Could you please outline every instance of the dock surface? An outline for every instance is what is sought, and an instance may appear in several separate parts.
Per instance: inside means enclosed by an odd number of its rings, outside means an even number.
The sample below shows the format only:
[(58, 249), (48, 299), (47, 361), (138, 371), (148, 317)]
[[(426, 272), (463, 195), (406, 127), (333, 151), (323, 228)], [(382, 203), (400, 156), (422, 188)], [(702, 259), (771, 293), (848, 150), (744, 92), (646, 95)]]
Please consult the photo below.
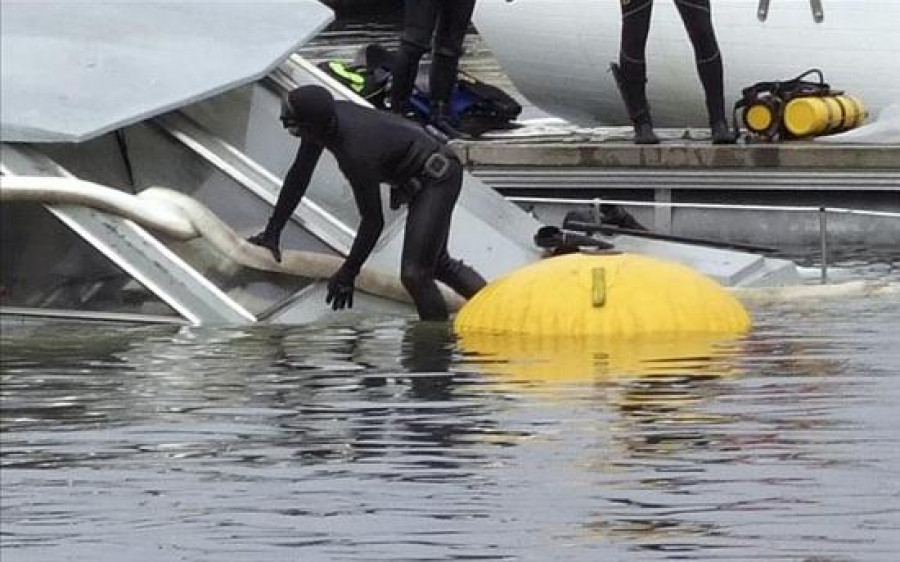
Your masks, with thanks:
[[(503, 132), (477, 140), (454, 141), (454, 146), (469, 172), (508, 197), (569, 200), (631, 200), (647, 204), (632, 211), (656, 231), (767, 244), (790, 240), (790, 245), (820, 244), (822, 220), (795, 208), (849, 209), (878, 213), (900, 213), (900, 144), (841, 144), (819, 141), (747, 142), (743, 139), (734, 145), (712, 145), (707, 131), (698, 129), (658, 129), (662, 142), (656, 145), (634, 145), (630, 127), (606, 127), (592, 129), (547, 127)], [(839, 243), (873, 245), (900, 246), (900, 218), (847, 213), (829, 217), (832, 234)], [(549, 202), (526, 205), (543, 221), (556, 224), (573, 205)], [(767, 212), (754, 206), (791, 207), (792, 212)], [(702, 206), (719, 206), (715, 212)]]

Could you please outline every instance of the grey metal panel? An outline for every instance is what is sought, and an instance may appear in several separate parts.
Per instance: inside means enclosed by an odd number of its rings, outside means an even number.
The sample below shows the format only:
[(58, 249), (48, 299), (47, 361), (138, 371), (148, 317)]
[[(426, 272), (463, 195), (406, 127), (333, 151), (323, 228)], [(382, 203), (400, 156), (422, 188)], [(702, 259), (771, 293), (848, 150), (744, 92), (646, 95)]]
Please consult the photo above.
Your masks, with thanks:
[(3, 69), (0, 111), (0, 137), (4, 141), (35, 142), (82, 141), (260, 78), (332, 20), (333, 12), (316, 0), (280, 0), (276, 2), (236, 2), (229, 0), (68, 0), (64, 1), (3, 0), (0, 22), (0, 65)]
[(182, 318), (152, 315), (106, 312), (57, 310), (4, 306), (1, 310), (3, 316), (0, 320), (5, 325), (24, 325), (30, 321), (41, 322), (52, 320), (63, 322), (95, 322), (121, 324), (142, 324), (183, 325), (187, 323)]
[[(49, 205), (46, 208), (99, 251), (153, 292), (190, 322), (197, 324), (246, 323), (255, 321), (255, 317), (217, 288), (143, 228), (129, 220), (110, 214), (84, 207)], [(3, 157), (0, 170), (4, 175), (68, 175), (67, 171), (39, 153), (20, 145), (0, 144)]]
[(187, 265), (170, 250), (139, 226), (126, 219), (84, 207), (62, 206), (48, 206), (48, 209), (86, 240), (165, 301), (189, 321), (195, 324), (229, 324), (254, 322), (255, 318), (207, 280)]
[(486, 166), (474, 168), (472, 174), (497, 190), (549, 190), (646, 189), (651, 188), (705, 190), (741, 190), (760, 191), (779, 190), (794, 191), (805, 190), (828, 191), (900, 191), (900, 174), (895, 170), (854, 170), (844, 171), (822, 170), (804, 170), (728, 169), (714, 168), (694, 170), (658, 170), (638, 168), (619, 169), (583, 167), (574, 169), (563, 167), (501, 167)]
[(618, 236), (612, 240), (617, 251), (631, 252), (648, 255), (681, 263), (705, 274), (726, 286), (767, 286), (799, 283), (801, 279), (793, 263), (786, 260), (768, 258), (750, 253), (628, 236)]

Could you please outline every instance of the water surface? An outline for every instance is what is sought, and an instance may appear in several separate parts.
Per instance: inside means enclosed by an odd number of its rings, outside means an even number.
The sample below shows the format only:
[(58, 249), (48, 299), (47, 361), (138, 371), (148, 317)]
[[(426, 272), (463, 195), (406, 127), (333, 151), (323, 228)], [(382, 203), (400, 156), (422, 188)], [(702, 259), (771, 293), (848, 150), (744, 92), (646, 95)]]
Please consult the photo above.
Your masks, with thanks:
[(49, 324), (4, 327), (2, 339), (2, 548), (3, 561), (239, 560), (895, 560), (900, 547), (900, 437), (895, 406), (900, 398), (900, 310), (896, 295), (794, 301), (753, 306), (755, 328), (747, 337), (633, 344), (529, 344), (455, 339), (445, 327), (399, 318), (351, 315), (339, 323), (284, 327), (222, 328), (129, 328)]
[[(900, 306), (896, 295), (795, 300), (753, 305), (754, 330), (744, 338), (635, 342), (532, 342), (453, 338), (445, 326), (419, 323), (410, 318), (349, 315), (339, 322), (306, 326), (234, 328), (111, 327), (61, 324), (5, 325), (0, 339), (0, 484), (0, 545), (3, 562), (122, 561), (627, 560), (895, 561), (900, 550), (900, 433), (896, 406), (900, 400)], [(392, 41), (392, 21), (372, 26), (336, 25), (311, 46), (319, 60), (345, 57), (356, 43)], [(837, 257), (848, 270), (831, 274), (900, 282), (897, 256), (871, 256), (848, 250)], [(464, 63), (488, 76), (496, 70), (488, 57), (469, 56)], [(816, 255), (799, 256), (804, 265), (817, 266)]]

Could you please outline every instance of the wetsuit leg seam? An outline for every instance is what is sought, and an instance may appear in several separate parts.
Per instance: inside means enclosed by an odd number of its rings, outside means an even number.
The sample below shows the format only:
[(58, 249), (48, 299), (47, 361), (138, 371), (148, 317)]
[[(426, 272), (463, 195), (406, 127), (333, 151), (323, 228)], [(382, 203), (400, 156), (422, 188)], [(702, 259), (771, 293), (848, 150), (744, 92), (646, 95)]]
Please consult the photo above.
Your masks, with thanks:
[(638, 14), (642, 11), (652, 8), (652, 0), (649, 1), (638, 6), (632, 9), (623, 11), (622, 18), (628, 18)]

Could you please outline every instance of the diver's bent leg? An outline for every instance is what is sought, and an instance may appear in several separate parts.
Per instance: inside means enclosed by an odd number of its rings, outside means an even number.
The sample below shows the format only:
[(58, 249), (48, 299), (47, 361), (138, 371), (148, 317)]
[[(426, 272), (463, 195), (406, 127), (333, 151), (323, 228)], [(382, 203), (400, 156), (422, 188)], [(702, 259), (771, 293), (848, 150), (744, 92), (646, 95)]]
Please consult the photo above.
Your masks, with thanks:
[(707, 110), (714, 143), (719, 144), (734, 142), (733, 134), (728, 126), (724, 103), (724, 76), (722, 59), (712, 23), (709, 0), (676, 0), (677, 7), (693, 46), (698, 74), (704, 90)]
[[(446, 247), (449, 239), (449, 224), (436, 263), (435, 277), (460, 295), (468, 299), (472, 297), (487, 284), (486, 280), (473, 268), (462, 261), (450, 257)], [(449, 194), (458, 194), (453, 196), (453, 203), (447, 212), (452, 214), (463, 180), (461, 167), (457, 166), (445, 180), (446, 184), (437, 184), (436, 188), (445, 190)]]
[(432, 37), (438, 14), (439, 0), (406, 0), (404, 10), (404, 30), (401, 37), (399, 51), (394, 65), (391, 92), (391, 108), (394, 112), (405, 113), (408, 108), (408, 104), (415, 82), (420, 60), (431, 47)]
[(466, 299), (470, 299), (487, 284), (486, 280), (473, 268), (462, 261), (450, 257), (445, 248), (439, 261), (437, 268), (436, 278), (452, 289), (458, 294)]
[(446, 320), (448, 316), (447, 307), (435, 281), (438, 262), (446, 243), (449, 232), (452, 214), (461, 186), (461, 170), (459, 164), (454, 163), (447, 177), (440, 181), (427, 184), (415, 196), (409, 206), (401, 262), (401, 282), (410, 294), (422, 320)]

